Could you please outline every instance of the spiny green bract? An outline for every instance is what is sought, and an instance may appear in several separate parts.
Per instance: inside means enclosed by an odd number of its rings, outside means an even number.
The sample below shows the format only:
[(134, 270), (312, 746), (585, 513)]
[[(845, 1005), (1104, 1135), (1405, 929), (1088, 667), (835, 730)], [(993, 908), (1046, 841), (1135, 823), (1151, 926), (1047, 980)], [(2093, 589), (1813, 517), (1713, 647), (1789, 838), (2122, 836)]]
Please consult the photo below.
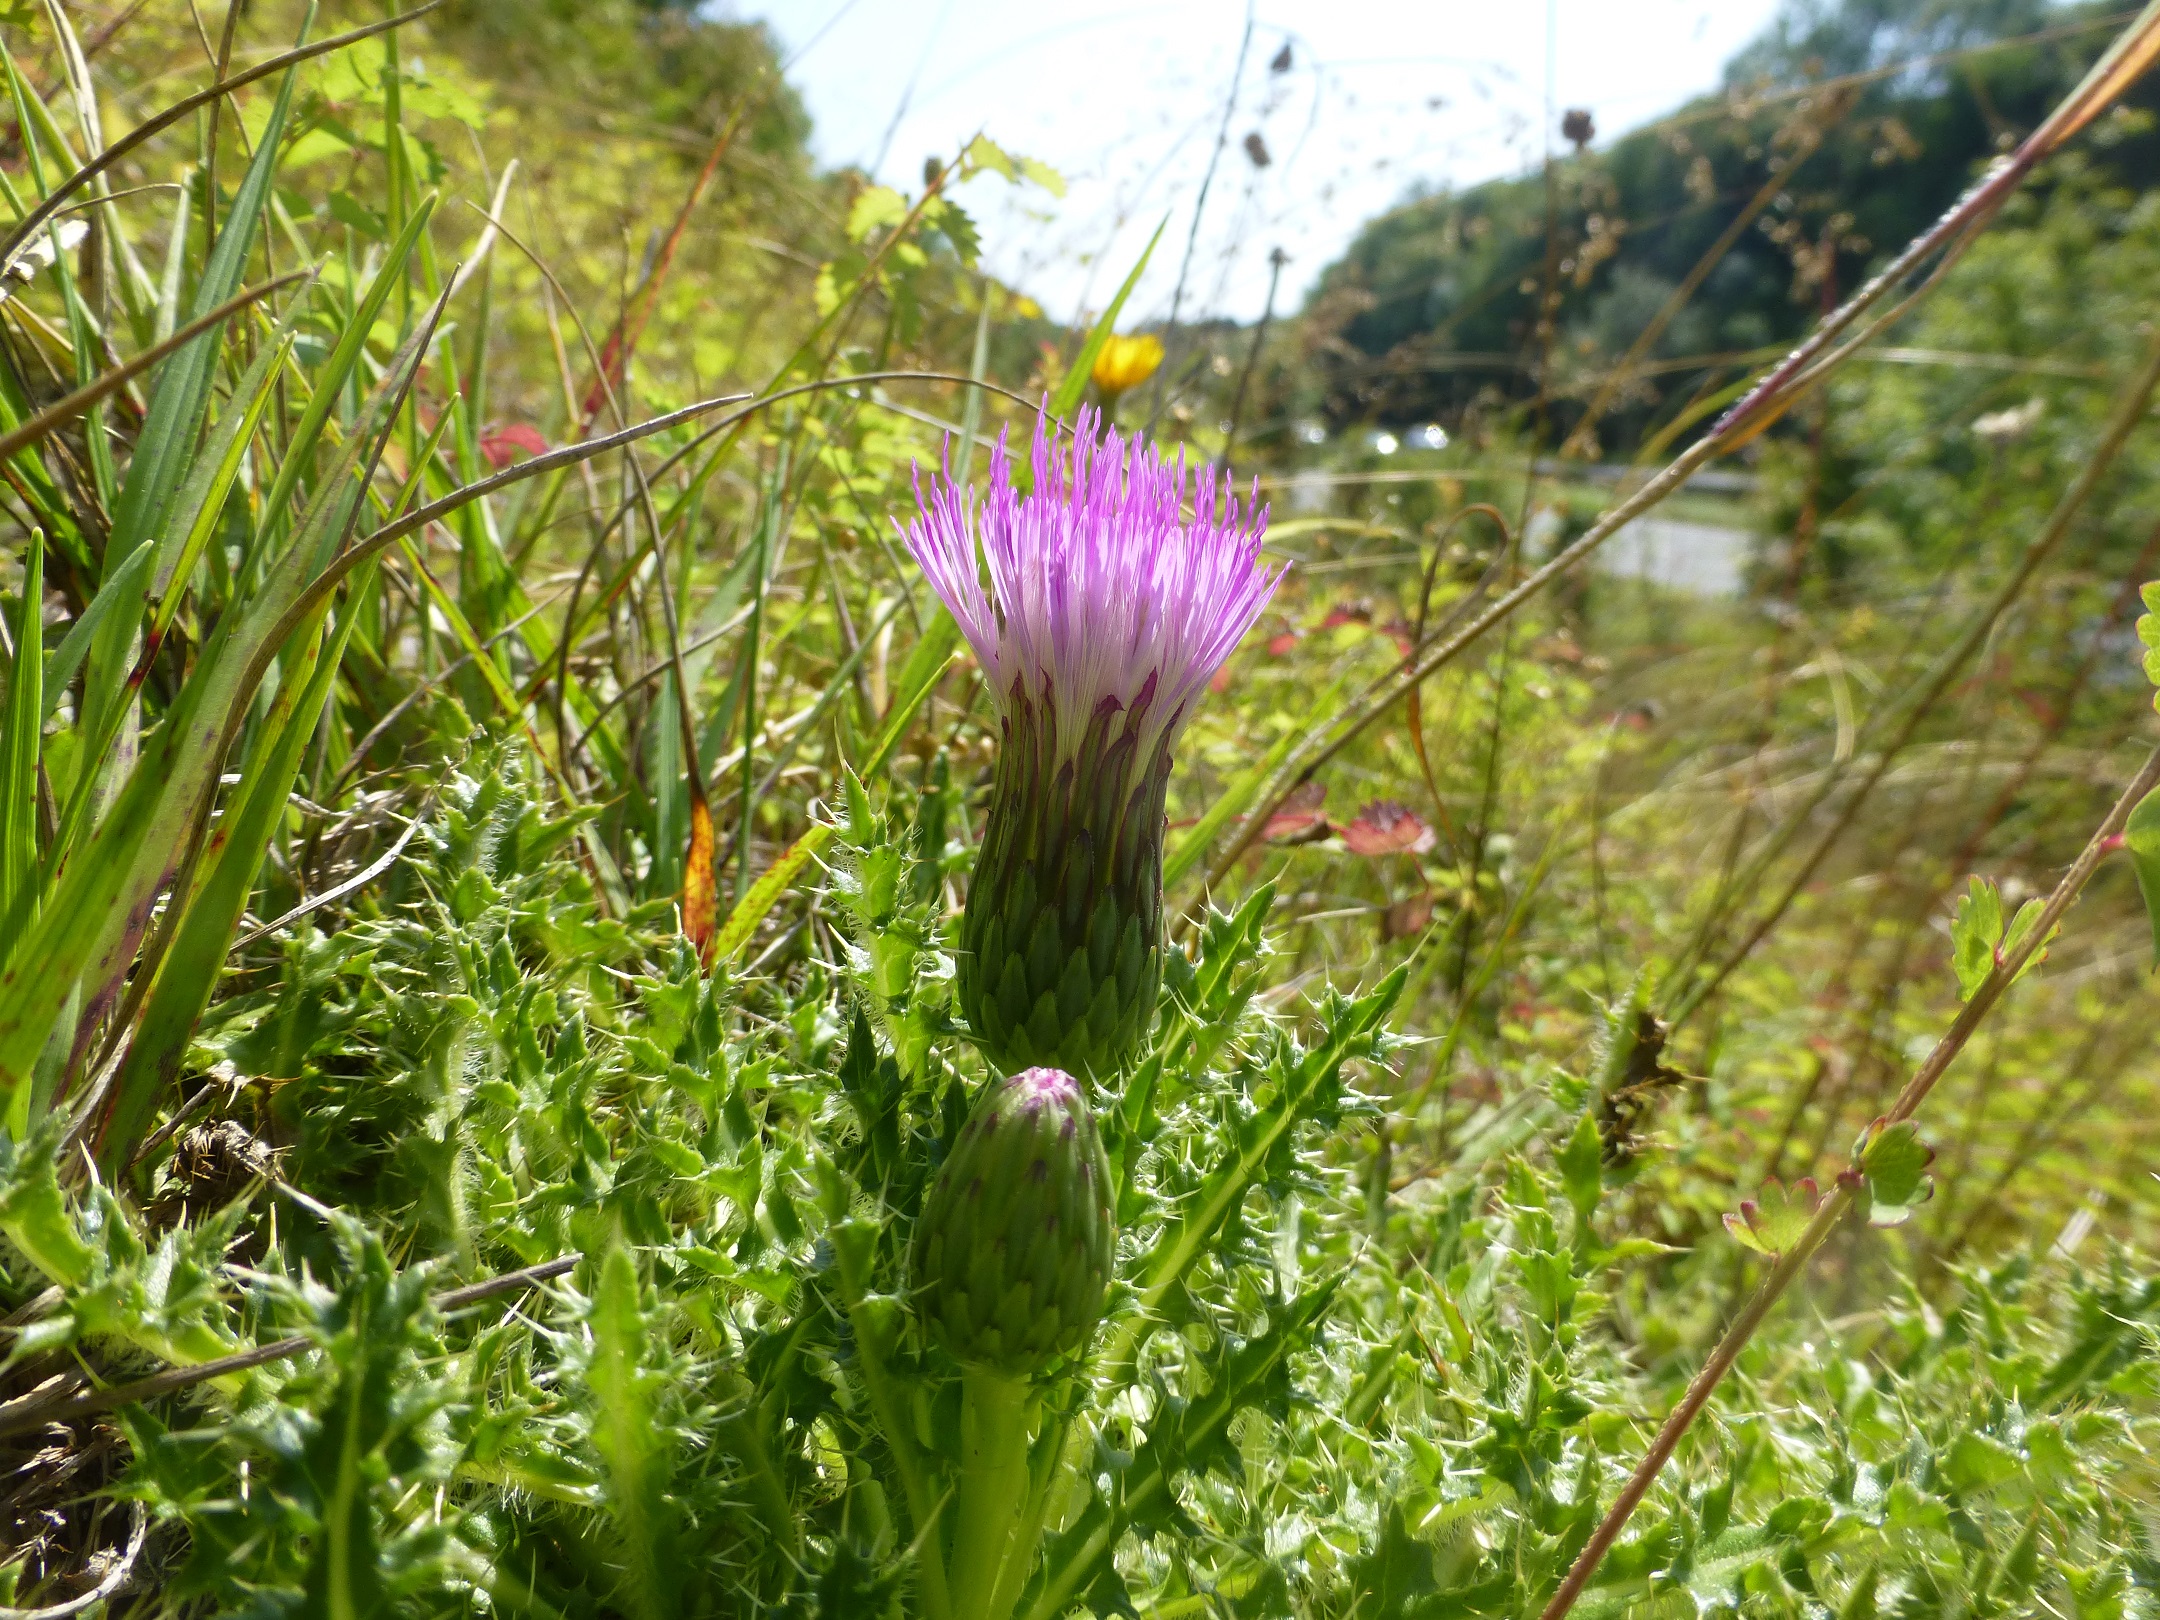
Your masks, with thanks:
[(961, 929), (959, 993), (962, 1010), (987, 1057), (1007, 1071), (1044, 1064), (1105, 1082), (1128, 1062), (1153, 1025), (1163, 973), (1161, 893), (1163, 803), (1169, 763), (1166, 753), (1124, 799), (1092, 806), (1071, 789), (1075, 774), (1069, 768), (1049, 782), (1032, 759), (1001, 758), (983, 847), (977, 859)]
[(989, 1087), (975, 1106), (939, 1174), (916, 1226), (911, 1260), (916, 1307), (934, 1336), (959, 1360), (1016, 1376), (1034, 1375), (1082, 1347), (1100, 1315), (1116, 1244), (1109, 1172), (1095, 1121), (1080, 1083), (1057, 1069), (1031, 1069)]

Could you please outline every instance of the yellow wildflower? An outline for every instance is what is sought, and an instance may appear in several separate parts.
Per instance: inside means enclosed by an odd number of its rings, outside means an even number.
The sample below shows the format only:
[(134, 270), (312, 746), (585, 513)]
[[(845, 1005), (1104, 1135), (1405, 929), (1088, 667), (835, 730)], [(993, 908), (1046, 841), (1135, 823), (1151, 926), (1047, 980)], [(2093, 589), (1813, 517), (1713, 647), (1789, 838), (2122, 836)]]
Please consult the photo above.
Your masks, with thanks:
[(1144, 382), (1154, 374), (1164, 358), (1164, 345), (1153, 334), (1111, 335), (1096, 357), (1090, 376), (1107, 404), (1112, 403), (1126, 391)]

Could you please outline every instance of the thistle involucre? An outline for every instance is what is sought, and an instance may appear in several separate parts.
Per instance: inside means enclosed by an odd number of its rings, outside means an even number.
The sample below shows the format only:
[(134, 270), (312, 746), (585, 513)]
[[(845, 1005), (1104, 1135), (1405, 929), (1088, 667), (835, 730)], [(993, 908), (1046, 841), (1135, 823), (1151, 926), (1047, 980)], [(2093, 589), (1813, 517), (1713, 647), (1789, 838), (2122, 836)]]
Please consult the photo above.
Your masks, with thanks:
[[(1127, 445), (1083, 411), (1075, 437), (1059, 441), (1037, 425), (1031, 493), (1017, 494), (1002, 443), (993, 456), (985, 501), (939, 479), (906, 540), (970, 643), (998, 702), (1002, 734), (991, 806), (963, 923), (959, 1003), (985, 1053), (1006, 1071), (1040, 1063), (1105, 1078), (1128, 1057), (1151, 1023), (1161, 979), (1161, 869), (1165, 794), (1173, 746), (1209, 680), (1265, 605), (1281, 573), (1260, 563), (1266, 509), (1241, 504), (1213, 474), (1165, 464), (1137, 435)], [(978, 549), (991, 577), (986, 591), (979, 575)]]
[(1114, 1214), (1104, 1151), (1081, 1082), (1056, 1069), (1037, 1068), (994, 1083), (974, 1107), (926, 1200), (914, 1234), (911, 1268), (918, 1312), (933, 1335), (960, 1361), (1016, 1378), (1031, 1377), (1082, 1346), (1099, 1318), (1113, 1260)]

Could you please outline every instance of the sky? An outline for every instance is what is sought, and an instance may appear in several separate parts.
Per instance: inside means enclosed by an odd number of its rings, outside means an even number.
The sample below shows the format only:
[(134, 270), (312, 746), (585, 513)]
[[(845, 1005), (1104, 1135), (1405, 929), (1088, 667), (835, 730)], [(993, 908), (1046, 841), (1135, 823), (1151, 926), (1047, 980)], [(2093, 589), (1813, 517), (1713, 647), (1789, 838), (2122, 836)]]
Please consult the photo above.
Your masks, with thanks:
[(1275, 308), (1288, 313), (1364, 222), (1419, 189), (1457, 188), (1535, 167), (1567, 108), (1588, 108), (1602, 142), (1718, 85), (1722, 64), (1772, 16), (1777, 0), (1427, 0), (1156, 0), (712, 0), (716, 14), (769, 25), (814, 121), (813, 150), (826, 166), (858, 165), (903, 191), (919, 191), (925, 158), (948, 158), (977, 132), (1059, 171), (1065, 196), (981, 176), (959, 195), (983, 227), (985, 268), (1073, 322), (1106, 304), (1160, 222), (1169, 224), (1120, 326), (1217, 314), (1249, 322), (1267, 305), (1275, 249), (1284, 254)]

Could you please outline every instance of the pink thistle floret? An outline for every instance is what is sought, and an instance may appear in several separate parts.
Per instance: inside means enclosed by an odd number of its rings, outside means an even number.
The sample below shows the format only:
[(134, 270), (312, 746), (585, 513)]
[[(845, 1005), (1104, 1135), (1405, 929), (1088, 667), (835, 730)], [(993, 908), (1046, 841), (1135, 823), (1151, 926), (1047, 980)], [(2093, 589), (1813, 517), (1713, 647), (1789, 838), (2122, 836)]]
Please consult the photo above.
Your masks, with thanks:
[[(1182, 456), (1167, 464), (1138, 433), (1126, 442), (1113, 430), (1099, 435), (1096, 414), (1083, 409), (1071, 438), (1054, 435), (1039, 417), (1033, 445), (1031, 493), (1016, 492), (1002, 435), (991, 457), (989, 489), (981, 501), (942, 476), (925, 499), (917, 476), (921, 516), (904, 532), (908, 547), (967, 638), (1003, 711), (1016, 689), (1056, 717), (1056, 757), (1069, 757), (1106, 699), (1121, 711), (1142, 710), (1141, 758), (1175, 739), (1207, 684), (1266, 605), (1284, 570), (1263, 565), (1260, 548), (1268, 514), (1254, 490), (1243, 504), (1211, 470), (1189, 473)], [(977, 565), (978, 547), (990, 577), (986, 592)]]

